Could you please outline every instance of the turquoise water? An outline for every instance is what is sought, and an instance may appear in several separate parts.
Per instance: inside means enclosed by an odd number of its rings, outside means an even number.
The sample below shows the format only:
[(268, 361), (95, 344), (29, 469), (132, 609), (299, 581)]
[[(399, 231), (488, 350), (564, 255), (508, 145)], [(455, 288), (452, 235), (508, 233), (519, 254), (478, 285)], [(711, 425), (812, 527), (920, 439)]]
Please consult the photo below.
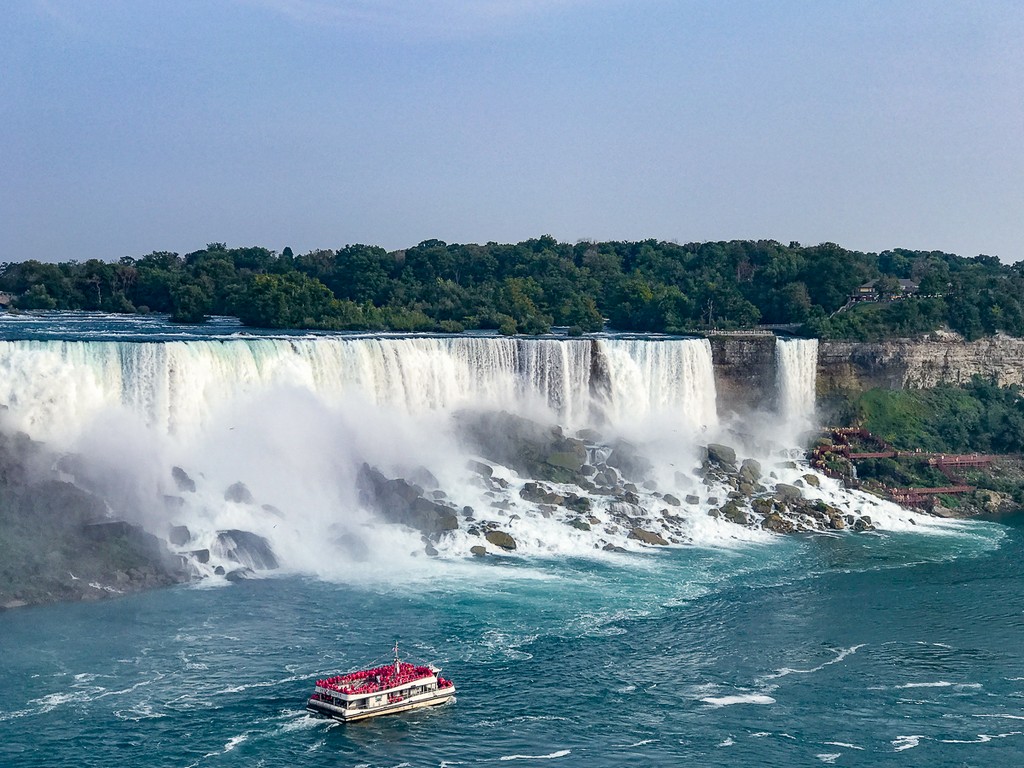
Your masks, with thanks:
[[(589, 560), (518, 558), (458, 561), (387, 580), (334, 583), (308, 578), (278, 577), (219, 587), (181, 587), (106, 602), (25, 609), (0, 613), (0, 766), (281, 766), (305, 764), (348, 766), (548, 765), (553, 766), (690, 765), (742, 766), (849, 765), (1007, 766), (1024, 765), (1024, 527), (971, 522), (952, 534), (893, 534), (783, 539), (735, 550), (690, 549)], [(302, 708), (316, 678), (385, 656), (395, 637), (409, 655), (437, 662), (460, 688), (455, 703), (425, 711), (343, 726), (308, 717)]]

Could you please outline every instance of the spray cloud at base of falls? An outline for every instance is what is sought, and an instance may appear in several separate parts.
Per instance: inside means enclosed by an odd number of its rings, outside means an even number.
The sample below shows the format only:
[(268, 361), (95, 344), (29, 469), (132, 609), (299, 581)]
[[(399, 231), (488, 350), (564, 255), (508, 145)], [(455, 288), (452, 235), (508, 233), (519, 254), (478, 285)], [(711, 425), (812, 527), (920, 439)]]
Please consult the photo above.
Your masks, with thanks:
[[(711, 349), (706, 339), (532, 339), (464, 337), (245, 339), (152, 343), (104, 341), (0, 342), (0, 398), (15, 426), (71, 456), (63, 467), (81, 484), (104, 496), (114, 514), (140, 521), (160, 536), (173, 524), (188, 527), (187, 551), (211, 552), (211, 564), (233, 546), (230, 531), (252, 532), (268, 541), (282, 564), (290, 569), (347, 576), (354, 571), (401, 567), (396, 553), (432, 551), (460, 556), (476, 545), (503, 552), (508, 532), (518, 551), (587, 554), (604, 549), (637, 549), (650, 543), (724, 543), (765, 539), (754, 514), (714, 515), (730, 496), (740, 467), (708, 478), (703, 446), (716, 441), (736, 444), (741, 456), (761, 459), (744, 465), (754, 486), (797, 481), (806, 470), (775, 459), (765, 437), (738, 438), (718, 419)], [(780, 410), (786, 423), (813, 411), (813, 348), (808, 341), (779, 344)], [(406, 526), (379, 525), (382, 514)]]

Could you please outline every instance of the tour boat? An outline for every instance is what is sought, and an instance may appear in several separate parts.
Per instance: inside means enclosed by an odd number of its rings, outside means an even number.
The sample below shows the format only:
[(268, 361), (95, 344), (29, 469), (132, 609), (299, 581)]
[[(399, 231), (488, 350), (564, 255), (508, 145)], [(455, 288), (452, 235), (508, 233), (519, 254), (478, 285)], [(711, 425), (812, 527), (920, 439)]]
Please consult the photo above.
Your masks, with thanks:
[(394, 662), (382, 666), (317, 680), (314, 692), (307, 702), (307, 711), (343, 722), (348, 722), (445, 703), (454, 697), (455, 687), (453, 682), (440, 676), (440, 669), (432, 665), (420, 666), (400, 661), (396, 642)]

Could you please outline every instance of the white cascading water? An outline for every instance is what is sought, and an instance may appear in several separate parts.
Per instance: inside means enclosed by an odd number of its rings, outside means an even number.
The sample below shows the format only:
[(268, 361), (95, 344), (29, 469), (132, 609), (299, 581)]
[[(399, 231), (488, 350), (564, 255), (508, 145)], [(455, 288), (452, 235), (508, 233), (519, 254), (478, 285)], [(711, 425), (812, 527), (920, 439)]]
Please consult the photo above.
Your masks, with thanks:
[[(142, 522), (161, 536), (170, 524), (186, 524), (194, 536), (188, 547), (215, 549), (217, 530), (242, 529), (266, 537), (286, 568), (326, 574), (337, 568), (349, 575), (351, 564), (338, 550), (338, 540), (371, 536), (386, 568), (396, 568), (395, 552), (423, 551), (419, 534), (396, 526), (381, 526), (359, 500), (356, 476), (364, 461), (391, 477), (408, 477), (425, 468), (435, 477), (449, 502), (483, 511), (515, 534), (522, 550), (590, 554), (609, 541), (632, 549), (640, 546), (612, 525), (586, 532), (524, 505), (517, 494), (528, 479), (496, 464), (494, 475), (509, 482), (506, 507), (466, 471), (466, 460), (475, 456), (463, 446), (452, 415), (461, 410), (502, 411), (563, 427), (568, 435), (584, 427), (597, 427), (607, 445), (624, 436), (652, 460), (657, 491), (642, 491), (653, 524), (660, 524), (661, 493), (697, 497), (676, 529), (681, 541), (708, 543), (763, 539), (770, 536), (705, 514), (730, 491), (703, 486), (697, 474), (700, 444), (730, 439), (718, 423), (711, 348), (707, 340), (536, 340), (463, 336), (382, 338), (336, 336), (298, 339), (260, 338), (158, 342), (78, 341), (0, 341), (0, 405), (7, 406), (6, 422), (74, 458), (68, 465), (76, 481), (102, 493), (114, 514)], [(785, 341), (778, 344), (781, 411), (787, 421), (813, 414), (815, 341)], [(480, 541), (462, 528), (437, 545), (458, 556)], [(184, 491), (170, 479), (174, 466), (182, 467), (195, 482), (195, 490)], [(241, 481), (254, 499), (244, 503), (226, 498), (224, 490)], [(804, 470), (779, 469), (778, 479), (790, 483)], [(595, 497), (595, 512), (613, 502), (609, 497)]]
[(778, 401), (778, 412), (783, 422), (794, 437), (814, 426), (815, 415), (817, 366), (817, 355), (818, 343), (816, 339), (778, 339), (775, 346)]
[(64, 439), (101, 410), (123, 405), (160, 434), (191, 436), (228, 403), (280, 387), (306, 390), (331, 405), (355, 396), (407, 415), (469, 407), (507, 409), (534, 415), (547, 408), (568, 430), (586, 426), (596, 409), (615, 427), (669, 416), (695, 429), (717, 422), (711, 350), (707, 340), (642, 341), (632, 340), (600, 340), (597, 345), (607, 362), (609, 395), (595, 398), (591, 382), (592, 342), (454, 337), (446, 338), (264, 339), (152, 343), (55, 341), (0, 342), (0, 404), (15, 405), (20, 427), (39, 439)]

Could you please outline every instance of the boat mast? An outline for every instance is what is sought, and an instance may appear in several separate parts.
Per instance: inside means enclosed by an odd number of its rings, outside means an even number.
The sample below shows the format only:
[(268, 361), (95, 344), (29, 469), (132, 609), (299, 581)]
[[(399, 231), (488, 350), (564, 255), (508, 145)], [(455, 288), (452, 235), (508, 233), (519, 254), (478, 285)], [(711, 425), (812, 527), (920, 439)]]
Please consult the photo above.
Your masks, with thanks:
[(396, 640), (394, 649), (395, 661), (395, 675), (398, 676), (401, 670), (400, 666), (398, 641)]

